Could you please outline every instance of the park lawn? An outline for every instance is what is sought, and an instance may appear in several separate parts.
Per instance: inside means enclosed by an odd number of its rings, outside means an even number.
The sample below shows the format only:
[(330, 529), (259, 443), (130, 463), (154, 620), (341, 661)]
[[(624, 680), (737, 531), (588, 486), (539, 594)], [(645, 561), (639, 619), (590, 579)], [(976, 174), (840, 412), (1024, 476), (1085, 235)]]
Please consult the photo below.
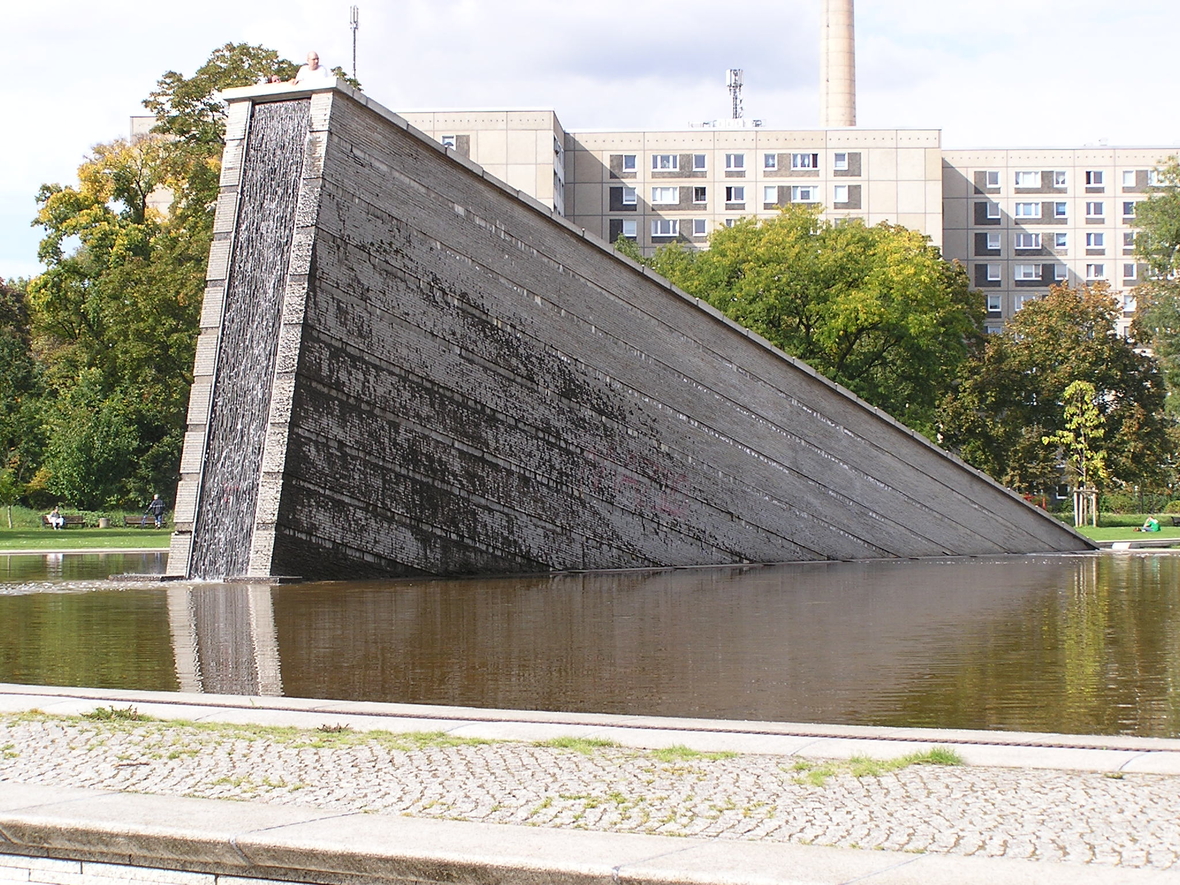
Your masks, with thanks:
[(1096, 528), (1091, 526), (1084, 526), (1078, 529), (1079, 533), (1088, 538), (1095, 541), (1115, 541), (1160, 540), (1165, 539), (1174, 541), (1180, 545), (1180, 527), (1166, 526), (1161, 526), (1161, 530), (1157, 532), (1137, 532), (1130, 526), (1101, 526)]
[(139, 548), (168, 548), (171, 533), (169, 529), (115, 527), (106, 529), (74, 527), (56, 531), (46, 528), (17, 528), (9, 529), (0, 527), (0, 552), (18, 552), (24, 550), (68, 550), (114, 548), (118, 549)]

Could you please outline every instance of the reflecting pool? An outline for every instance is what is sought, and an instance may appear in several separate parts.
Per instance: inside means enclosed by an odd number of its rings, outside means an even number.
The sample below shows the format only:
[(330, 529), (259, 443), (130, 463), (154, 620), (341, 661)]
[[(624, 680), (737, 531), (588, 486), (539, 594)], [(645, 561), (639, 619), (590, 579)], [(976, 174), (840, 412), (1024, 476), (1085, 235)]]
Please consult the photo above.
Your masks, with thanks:
[[(0, 595), (0, 681), (463, 705), (467, 706), (785, 721), (1180, 736), (1180, 554), (1120, 553), (573, 574), (490, 579), (325, 583), (286, 586), (125, 582), (72, 578), (68, 562), (57, 579), (25, 579), (11, 562)], [(111, 571), (152, 571), (148, 562)]]

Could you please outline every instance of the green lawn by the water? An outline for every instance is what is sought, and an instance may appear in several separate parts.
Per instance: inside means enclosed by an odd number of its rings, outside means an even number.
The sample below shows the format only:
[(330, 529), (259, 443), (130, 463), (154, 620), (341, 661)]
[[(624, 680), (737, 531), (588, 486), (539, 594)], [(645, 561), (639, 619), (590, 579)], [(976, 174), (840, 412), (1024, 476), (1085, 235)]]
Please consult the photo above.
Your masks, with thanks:
[(47, 528), (0, 528), (0, 551), (100, 549), (105, 548), (168, 548), (171, 533), (169, 529), (115, 527), (106, 529), (73, 527), (55, 531)]

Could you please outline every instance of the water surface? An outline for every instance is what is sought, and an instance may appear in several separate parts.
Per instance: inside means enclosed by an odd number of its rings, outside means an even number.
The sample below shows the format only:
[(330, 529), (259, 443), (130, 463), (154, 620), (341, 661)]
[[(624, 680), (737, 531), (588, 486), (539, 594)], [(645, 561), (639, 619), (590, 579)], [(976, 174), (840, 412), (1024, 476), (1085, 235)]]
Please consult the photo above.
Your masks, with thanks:
[(1108, 554), (792, 565), (483, 579), (321, 583), (291, 586), (85, 583), (10, 584), (0, 595), (0, 681), (168, 690), (189, 690), (490, 707), (739, 719), (1180, 736), (1180, 556), (1169, 554)]

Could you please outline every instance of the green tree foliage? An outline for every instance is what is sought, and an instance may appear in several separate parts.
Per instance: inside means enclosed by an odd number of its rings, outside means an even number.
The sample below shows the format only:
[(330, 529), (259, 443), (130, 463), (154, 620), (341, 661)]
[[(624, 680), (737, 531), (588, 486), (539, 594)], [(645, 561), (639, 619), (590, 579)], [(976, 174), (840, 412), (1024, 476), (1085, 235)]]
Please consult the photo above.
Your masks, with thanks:
[(217, 49), (190, 79), (168, 71), (144, 104), (157, 115), (156, 135), (98, 145), (78, 170), (78, 184), (42, 186), (36, 223), (45, 229), (39, 255), (46, 270), (27, 285), (33, 352), (42, 365), (45, 392), (39, 413), (45, 441), (33, 486), (75, 506), (92, 508), (141, 503), (155, 492), (168, 493), (176, 482), (219, 173), (226, 114), (218, 90), (260, 82), (269, 75), (292, 76), (298, 67), (265, 48), (231, 43)]
[(216, 94), (221, 90), (265, 82), (271, 76), (277, 76), (284, 80), (292, 79), (298, 70), (298, 64), (282, 58), (274, 51), (261, 46), (229, 43), (213, 51), (207, 61), (189, 78), (175, 71), (166, 71), (143, 105), (158, 118), (156, 130), (186, 144), (223, 146), (226, 114), (225, 104)]
[[(7, 478), (7, 489), (17, 490), (32, 477), (37, 467), (42, 440), (39, 407), (41, 392), (41, 372), (32, 355), (29, 320), (23, 284), (9, 285), (0, 278), (0, 469)], [(17, 503), (5, 500), (6, 504)]]
[(1068, 432), (1064, 409), (1070, 384), (1083, 380), (1095, 389), (1095, 402), (1105, 424), (1106, 470), (1111, 480), (1156, 488), (1170, 475), (1173, 450), (1172, 424), (1163, 414), (1164, 384), (1155, 362), (1114, 331), (1118, 308), (1105, 283), (1086, 288), (1052, 287), (1045, 298), (1027, 304), (963, 366), (953, 393), (946, 398), (939, 412), (942, 442), (972, 464), (1014, 489), (1031, 493), (1047, 492), (1061, 480), (1058, 445), (1047, 446), (1043, 440)]
[(1064, 427), (1042, 438), (1043, 444), (1051, 446), (1065, 458), (1067, 474), (1078, 487), (1085, 488), (1095, 485), (1105, 478), (1105, 453), (1097, 447), (1105, 434), (1105, 417), (1098, 408), (1097, 393), (1093, 385), (1086, 381), (1074, 381), (1064, 390), (1064, 407), (1063, 411)]
[(1136, 288), (1137, 310), (1132, 330), (1136, 339), (1151, 347), (1164, 374), (1169, 391), (1167, 406), (1172, 414), (1180, 413), (1180, 159), (1174, 156), (1157, 173), (1159, 184), (1153, 188), (1148, 199), (1136, 205), (1136, 255), (1149, 266), (1145, 282)]
[(983, 312), (982, 296), (969, 291), (966, 274), (960, 266), (946, 262), (922, 234), (889, 223), (869, 227), (857, 218), (836, 223), (820, 220), (818, 207), (791, 206), (769, 221), (744, 220), (711, 235), (707, 252), (664, 247), (650, 260), (654, 268), (687, 292), (703, 299), (789, 353), (920, 432), (932, 433), (935, 406), (979, 333)]

